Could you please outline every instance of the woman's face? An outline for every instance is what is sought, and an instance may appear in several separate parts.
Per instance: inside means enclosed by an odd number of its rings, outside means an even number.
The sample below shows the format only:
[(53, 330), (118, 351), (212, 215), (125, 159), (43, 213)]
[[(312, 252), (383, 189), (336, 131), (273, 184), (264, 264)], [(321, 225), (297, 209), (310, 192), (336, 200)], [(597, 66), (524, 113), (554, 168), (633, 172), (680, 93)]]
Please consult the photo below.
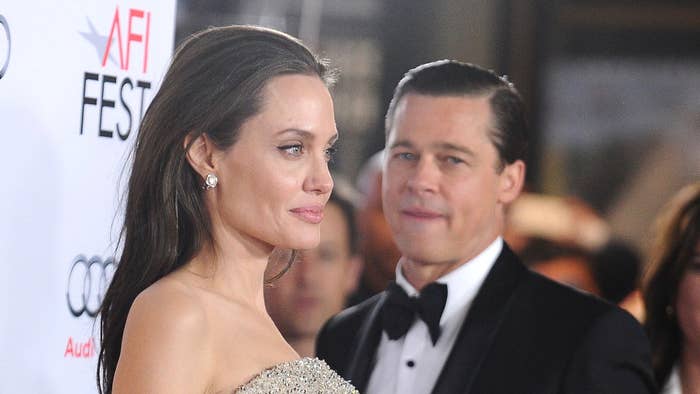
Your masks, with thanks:
[(243, 124), (237, 142), (229, 149), (215, 157), (220, 184), (213, 190), (217, 193), (215, 215), (220, 215), (221, 220), (213, 220), (220, 223), (228, 233), (252, 238), (273, 246), (297, 249), (309, 249), (317, 246), (323, 210), (334, 185), (327, 166), (337, 138), (333, 104), (328, 90), (319, 77), (297, 74), (276, 77), (269, 81), (263, 91), (263, 102), (261, 111)]
[(676, 307), (679, 325), (683, 334), (685, 343), (697, 349), (700, 349), (700, 239), (696, 243), (694, 252), (688, 265), (686, 271), (679, 284), (678, 296), (677, 298)]

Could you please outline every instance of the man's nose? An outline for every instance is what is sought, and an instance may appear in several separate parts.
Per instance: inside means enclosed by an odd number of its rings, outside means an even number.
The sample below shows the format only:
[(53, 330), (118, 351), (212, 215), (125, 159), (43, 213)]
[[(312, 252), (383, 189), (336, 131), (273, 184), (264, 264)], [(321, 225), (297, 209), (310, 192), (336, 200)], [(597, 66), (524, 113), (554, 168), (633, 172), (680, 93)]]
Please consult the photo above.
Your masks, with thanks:
[(434, 159), (435, 158), (422, 156), (417, 162), (412, 173), (409, 176), (407, 180), (407, 187), (412, 191), (416, 193), (431, 193), (437, 191), (440, 177), (440, 171)]

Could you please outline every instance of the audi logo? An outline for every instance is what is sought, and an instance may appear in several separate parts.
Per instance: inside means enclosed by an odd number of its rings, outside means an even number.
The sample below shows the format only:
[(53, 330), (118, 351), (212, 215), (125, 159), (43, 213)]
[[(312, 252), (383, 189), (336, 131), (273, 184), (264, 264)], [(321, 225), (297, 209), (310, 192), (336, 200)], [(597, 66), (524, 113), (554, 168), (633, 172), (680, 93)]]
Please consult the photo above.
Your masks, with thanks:
[(115, 260), (111, 257), (104, 260), (98, 256), (94, 256), (88, 260), (84, 255), (79, 255), (74, 258), (69, 273), (66, 294), (67, 305), (70, 312), (73, 316), (78, 317), (86, 313), (89, 317), (96, 317), (98, 313), (105, 293), (114, 273), (116, 267)]
[[(0, 80), (3, 77), (8, 67), (10, 59), (11, 44), (11, 40), (9, 26), (7, 21), (3, 15), (0, 15), (0, 24), (4, 30), (5, 34), (4, 38), (6, 39), (7, 45), (6, 53), (4, 57), (4, 62), (3, 59), (3, 54), (0, 53)], [(0, 48), (2, 48), (1, 41), (3, 38), (0, 32)]]

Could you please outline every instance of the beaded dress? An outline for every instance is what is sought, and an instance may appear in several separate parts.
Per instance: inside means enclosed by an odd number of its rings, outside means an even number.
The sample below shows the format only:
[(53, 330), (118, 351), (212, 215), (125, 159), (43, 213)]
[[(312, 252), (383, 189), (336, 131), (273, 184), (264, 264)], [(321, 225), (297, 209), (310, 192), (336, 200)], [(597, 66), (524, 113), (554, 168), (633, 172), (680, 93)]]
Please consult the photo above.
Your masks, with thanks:
[(283, 393), (318, 394), (324, 393), (343, 394), (360, 394), (357, 390), (328, 366), (325, 362), (317, 358), (303, 358), (279, 364), (263, 371), (244, 385), (237, 388), (233, 394), (262, 394)]

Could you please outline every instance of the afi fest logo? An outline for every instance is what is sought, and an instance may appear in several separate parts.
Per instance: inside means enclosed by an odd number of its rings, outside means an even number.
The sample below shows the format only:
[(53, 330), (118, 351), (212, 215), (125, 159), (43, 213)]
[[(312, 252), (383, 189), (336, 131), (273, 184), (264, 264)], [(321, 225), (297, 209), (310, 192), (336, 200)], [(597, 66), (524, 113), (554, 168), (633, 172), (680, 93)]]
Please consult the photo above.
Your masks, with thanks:
[[(131, 133), (139, 124), (144, 112), (146, 91), (151, 89), (152, 83), (145, 78), (148, 67), (151, 20), (151, 11), (132, 8), (121, 10), (116, 6), (109, 28), (98, 29), (87, 19), (88, 31), (79, 32), (96, 50), (100, 67), (99, 71), (85, 71), (82, 83), (82, 104), (79, 134), (96, 135), (100, 137), (113, 138), (115, 133), (123, 141), (127, 139)], [(109, 32), (102, 36), (101, 31)]]
[[(7, 21), (4, 16), (0, 14), (0, 78), (1, 79), (5, 74), (9, 65), (11, 49), (11, 40), (9, 26)], [(6, 50), (2, 51), (5, 46)]]

